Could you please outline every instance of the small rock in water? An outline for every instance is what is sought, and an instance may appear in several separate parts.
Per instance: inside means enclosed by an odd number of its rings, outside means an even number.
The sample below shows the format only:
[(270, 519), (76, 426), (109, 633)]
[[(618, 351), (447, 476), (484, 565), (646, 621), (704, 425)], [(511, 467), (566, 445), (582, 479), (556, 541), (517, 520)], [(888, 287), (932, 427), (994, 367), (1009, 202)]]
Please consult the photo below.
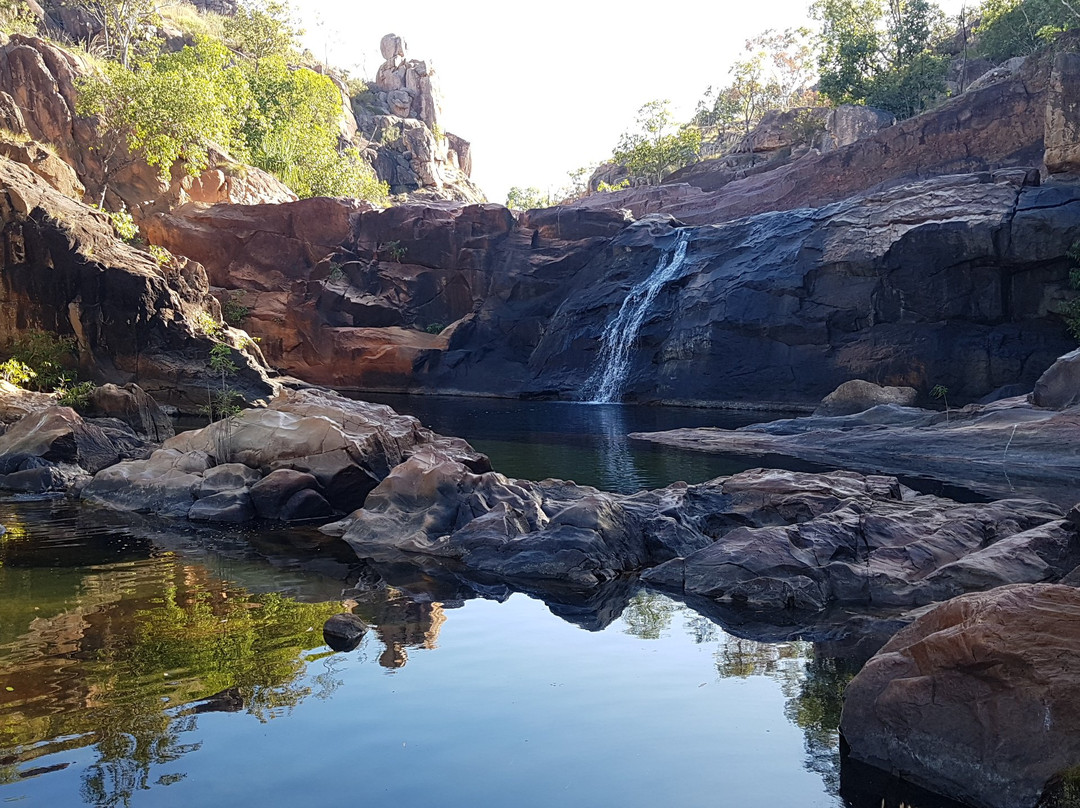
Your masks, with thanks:
[(329, 618), (324, 624), (323, 633), (324, 640), (329, 647), (335, 651), (351, 651), (358, 646), (368, 628), (362, 619), (352, 613), (340, 613)]

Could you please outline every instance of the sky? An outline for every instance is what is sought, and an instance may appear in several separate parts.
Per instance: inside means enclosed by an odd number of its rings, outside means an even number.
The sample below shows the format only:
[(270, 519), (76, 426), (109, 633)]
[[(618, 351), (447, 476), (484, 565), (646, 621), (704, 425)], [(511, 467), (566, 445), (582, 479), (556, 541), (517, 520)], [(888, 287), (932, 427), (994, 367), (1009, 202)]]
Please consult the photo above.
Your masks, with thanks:
[[(474, 179), (491, 201), (504, 202), (510, 186), (535, 187), (546, 193), (567, 184), (567, 171), (599, 162), (610, 155), (621, 133), (632, 125), (636, 109), (652, 99), (670, 99), (678, 120), (687, 120), (707, 86), (727, 84), (730, 64), (741, 56), (745, 41), (766, 29), (813, 25), (807, 18), (808, 0), (713, 0), (709, 2), (610, 2), (606, 0), (544, 0), (534, 3), (413, 0), (358, 4), (355, 0), (292, 0), (306, 33), (305, 42), (317, 58), (371, 81), (382, 61), (378, 45), (383, 34), (396, 33), (407, 41), (409, 58), (426, 60), (436, 69), (443, 96), (443, 128), (472, 142)], [(941, 4), (947, 13), (956, 13), (963, 0), (947, 0)]]

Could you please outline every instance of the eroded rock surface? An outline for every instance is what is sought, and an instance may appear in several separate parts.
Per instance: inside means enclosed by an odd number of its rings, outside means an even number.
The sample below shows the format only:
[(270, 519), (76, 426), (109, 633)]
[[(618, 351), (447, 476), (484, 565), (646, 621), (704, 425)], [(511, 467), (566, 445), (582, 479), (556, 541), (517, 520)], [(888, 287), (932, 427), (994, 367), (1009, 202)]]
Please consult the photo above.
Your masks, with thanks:
[(168, 440), (146, 460), (119, 464), (101, 471), (82, 492), (85, 500), (121, 510), (189, 517), (197, 521), (247, 522), (257, 516), (288, 521), (329, 518), (333, 512), (348, 512), (363, 504), (368, 493), (394, 468), (420, 447), (429, 447), (481, 470), (489, 468), (487, 458), (473, 451), (464, 441), (434, 435), (412, 417), (398, 415), (388, 407), (349, 400), (328, 391), (284, 391), (264, 409), (249, 410), (199, 430), (183, 433)]
[(900, 775), (929, 789), (980, 808), (1033, 808), (1050, 782), (1080, 764), (1080, 705), (1075, 697), (1080, 660), (1080, 589), (1048, 585), (1018, 585), (962, 596), (937, 607), (900, 632), (863, 668), (846, 690), (841, 730), (854, 758)]

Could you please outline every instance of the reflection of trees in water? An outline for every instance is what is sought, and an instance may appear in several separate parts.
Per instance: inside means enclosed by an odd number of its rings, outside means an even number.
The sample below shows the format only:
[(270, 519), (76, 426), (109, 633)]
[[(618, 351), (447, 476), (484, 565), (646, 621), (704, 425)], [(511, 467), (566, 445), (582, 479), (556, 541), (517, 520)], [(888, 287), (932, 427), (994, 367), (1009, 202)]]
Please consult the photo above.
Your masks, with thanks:
[(641, 590), (630, 599), (621, 616), (626, 625), (625, 633), (644, 639), (659, 639), (670, 627), (673, 616), (683, 608), (667, 597), (648, 590)]
[[(17, 749), (17, 765), (48, 755), (92, 744), (98, 759), (83, 772), (82, 799), (96, 806), (127, 806), (138, 791), (179, 781), (184, 773), (166, 769), (200, 746), (190, 735), (196, 728), (197, 713), (215, 710), (243, 710), (263, 721), (285, 712), (311, 694), (311, 688), (300, 684), (307, 664), (301, 652), (322, 644), (321, 624), (341, 607), (339, 603), (304, 604), (276, 594), (256, 595), (214, 577), (202, 566), (184, 564), (166, 555), (133, 567), (88, 575), (84, 580), (96, 594), (70, 611), (32, 623), (28, 632), (0, 651), (0, 663), (15, 676), (31, 681), (0, 723), (0, 746)], [(334, 688), (329, 678), (318, 684), (323, 692)], [(102, 603), (101, 588), (114, 592), (108, 601)]]
[(852, 662), (824, 656), (812, 651), (796, 691), (790, 695), (785, 710), (786, 717), (803, 730), (807, 755), (805, 766), (809, 769), (821, 775), (830, 794), (839, 794), (840, 781), (839, 724), (844, 690), (859, 668)]

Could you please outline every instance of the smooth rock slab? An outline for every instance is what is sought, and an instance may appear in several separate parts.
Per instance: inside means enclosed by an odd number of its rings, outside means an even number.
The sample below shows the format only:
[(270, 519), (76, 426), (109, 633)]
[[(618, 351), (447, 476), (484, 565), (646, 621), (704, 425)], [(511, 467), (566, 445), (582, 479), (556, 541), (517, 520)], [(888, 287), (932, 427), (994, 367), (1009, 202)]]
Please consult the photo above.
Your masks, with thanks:
[(926, 788), (980, 808), (1032, 808), (1050, 782), (1080, 762), (1080, 589), (1041, 584), (1009, 586), (955, 598), (929, 612), (898, 633), (848, 685), (840, 728), (854, 758), (900, 775)]

